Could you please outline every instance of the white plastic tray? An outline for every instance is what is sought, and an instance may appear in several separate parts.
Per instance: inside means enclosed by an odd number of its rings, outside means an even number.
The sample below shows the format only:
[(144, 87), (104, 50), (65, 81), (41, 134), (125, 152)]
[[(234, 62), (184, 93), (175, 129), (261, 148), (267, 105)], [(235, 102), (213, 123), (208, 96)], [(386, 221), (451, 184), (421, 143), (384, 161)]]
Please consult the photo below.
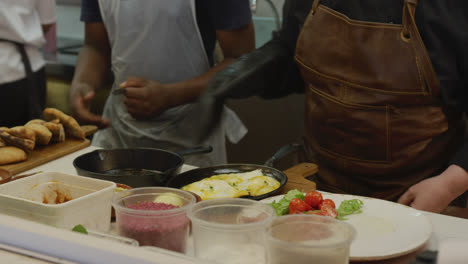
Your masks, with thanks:
[[(77, 176), (56, 172), (47, 172), (10, 182), (6, 184), (0, 185), (0, 213), (20, 217), (24, 219), (42, 223), (63, 228), (71, 228), (76, 225), (80, 224), (91, 230), (97, 230), (106, 232), (110, 229), (111, 200), (116, 184), (112, 182)], [(66, 196), (72, 200), (59, 204), (46, 204), (43, 202), (54, 200), (58, 193)]]

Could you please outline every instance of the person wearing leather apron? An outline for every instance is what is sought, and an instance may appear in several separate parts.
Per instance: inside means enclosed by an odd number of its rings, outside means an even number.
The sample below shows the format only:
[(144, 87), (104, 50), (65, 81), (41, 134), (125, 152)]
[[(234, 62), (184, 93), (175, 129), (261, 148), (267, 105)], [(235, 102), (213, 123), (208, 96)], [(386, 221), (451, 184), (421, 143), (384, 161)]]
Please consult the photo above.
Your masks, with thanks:
[(462, 1), (451, 2), (406, 0), (394, 1), (323, 0), (297, 1), (292, 0), (285, 3), (283, 27), (278, 36), (264, 46), (245, 56), (217, 75), (200, 98), (207, 112), (215, 113), (221, 102), (228, 98), (244, 98), (255, 94), (267, 98), (274, 98), (297, 92), (305, 92), (305, 150), (307, 159), (318, 164), (319, 172), (313, 178), (319, 190), (368, 196), (396, 201), (423, 210), (441, 213), (450, 203), (466, 207), (465, 193), (468, 188), (468, 149), (465, 138), (465, 119), (467, 96), (468, 52), (466, 48), (467, 36), (462, 29), (468, 26), (465, 15), (468, 11)]
[(38, 49), (38, 46), (44, 43), (43, 33), (55, 22), (55, 2), (47, 0), (40, 3), (34, 1), (12, 2), (5, 2), (0, 5), (2, 9), (0, 12), (0, 43), (2, 51), (0, 53), (0, 60), (2, 63), (0, 77), (0, 91), (1, 95), (0, 106), (0, 126), (12, 127), (13, 126), (23, 125), (30, 120), (40, 117), (45, 106), (46, 100), (46, 77), (44, 67), (44, 62)]
[[(96, 23), (87, 22), (85, 47), (81, 53), (74, 79), (70, 97), (75, 116), (81, 123), (94, 123), (103, 128), (94, 136), (92, 144), (100, 147), (112, 148), (151, 147), (174, 151), (195, 147), (197, 142), (193, 142), (192, 135), (198, 133), (198, 120), (205, 118), (198, 111), (199, 106), (194, 102), (209, 79), (217, 71), (226, 66), (237, 57), (254, 49), (254, 37), (249, 4), (247, 0), (237, 1), (156, 0), (132, 1), (118, 1), (100, 0), (97, 7), (100, 11), (101, 21)], [(187, 164), (202, 166), (226, 163), (225, 137), (227, 136), (233, 143), (237, 142), (248, 132), (238, 117), (228, 107), (222, 108), (223, 118), (218, 126), (207, 133), (208, 137), (200, 145), (212, 145), (213, 153), (185, 157)], [(201, 32), (199, 26), (200, 21), (216, 15), (214, 6), (220, 6), (227, 14), (223, 21), (243, 19), (233, 27), (227, 30), (216, 31), (221, 47), (225, 53), (225, 60), (212, 68), (209, 54), (214, 52), (205, 50), (206, 33), (215, 34), (215, 30)], [(91, 114), (84, 104), (93, 96), (88, 93), (100, 87), (109, 68), (113, 70), (114, 81), (111, 93), (107, 99), (102, 117)], [(212, 14), (199, 15), (207, 8), (211, 10)], [(90, 52), (97, 52), (95, 57), (91, 59)], [(230, 3), (232, 8), (228, 9), (225, 3)], [(90, 1), (82, 1), (89, 6)]]

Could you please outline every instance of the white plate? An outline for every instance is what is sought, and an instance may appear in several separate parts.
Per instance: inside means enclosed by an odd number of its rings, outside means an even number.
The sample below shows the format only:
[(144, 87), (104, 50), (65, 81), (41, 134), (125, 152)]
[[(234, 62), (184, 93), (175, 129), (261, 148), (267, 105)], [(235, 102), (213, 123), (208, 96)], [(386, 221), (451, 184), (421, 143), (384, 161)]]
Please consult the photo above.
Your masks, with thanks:
[[(334, 194), (322, 192), (324, 199), (332, 199), (338, 207), (343, 200), (358, 199), (362, 200), (364, 204), (362, 209), (363, 213), (347, 216), (348, 220), (344, 220), (355, 227), (357, 234), (355, 240), (352, 242), (350, 250), (350, 260), (355, 261), (369, 261), (386, 259), (401, 256), (417, 250), (429, 240), (432, 232), (432, 226), (429, 219), (418, 210), (396, 203), (378, 199), (351, 195)], [(279, 201), (284, 195), (279, 195), (261, 200), (262, 202), (269, 203), (273, 201)]]

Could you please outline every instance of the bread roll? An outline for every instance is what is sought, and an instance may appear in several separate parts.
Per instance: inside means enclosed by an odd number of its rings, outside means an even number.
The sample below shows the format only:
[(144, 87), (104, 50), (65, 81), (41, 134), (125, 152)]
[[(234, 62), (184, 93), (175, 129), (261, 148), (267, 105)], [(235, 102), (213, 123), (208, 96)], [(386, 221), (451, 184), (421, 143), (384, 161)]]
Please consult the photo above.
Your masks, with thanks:
[(26, 154), (22, 149), (16, 147), (10, 146), (6, 146), (8, 147), (4, 147), (0, 148), (0, 165), (10, 164), (11, 163), (15, 163), (23, 161), (27, 159), (27, 155)]
[(98, 127), (94, 125), (84, 125), (80, 127), (82, 128), (82, 129), (85, 134), (86, 137), (92, 135), (98, 131)]
[(78, 123), (74, 118), (70, 116), (65, 114), (59, 110), (54, 108), (46, 108), (43, 112), (44, 117), (46, 120), (50, 120), (59, 119), (62, 124), (64, 125), (65, 129), (66, 132), (74, 137), (82, 139), (86, 138), (85, 137), (85, 135), (83, 131)]
[(45, 145), (49, 144), (50, 141), (52, 137), (52, 132), (47, 128), (43, 125), (38, 123), (33, 123), (31, 124), (26, 124), (25, 127), (34, 131), (36, 138), (36, 143), (38, 144)]
[(53, 120), (48, 121), (55, 124), (60, 124), (60, 120), (59, 119), (55, 119)]
[(61, 142), (65, 141), (65, 132), (62, 124), (58, 123), (51, 122), (47, 122), (43, 124), (52, 134), (52, 138), (51, 141), (54, 142)]
[(1, 131), (0, 134), (0, 138), (1, 138), (9, 145), (17, 146), (18, 147), (24, 150), (32, 151), (34, 149), (35, 145), (35, 141), (34, 141), (27, 139), (14, 136), (5, 131)]
[(45, 123), (46, 123), (46, 121), (41, 119), (34, 119), (29, 121), (24, 125), (26, 126), (32, 124), (41, 124), (41, 125)]
[(11, 128), (7, 131), (10, 135), (25, 139), (31, 140), (34, 141), (36, 140), (35, 133), (34, 131), (24, 126), (17, 126), (12, 128)]

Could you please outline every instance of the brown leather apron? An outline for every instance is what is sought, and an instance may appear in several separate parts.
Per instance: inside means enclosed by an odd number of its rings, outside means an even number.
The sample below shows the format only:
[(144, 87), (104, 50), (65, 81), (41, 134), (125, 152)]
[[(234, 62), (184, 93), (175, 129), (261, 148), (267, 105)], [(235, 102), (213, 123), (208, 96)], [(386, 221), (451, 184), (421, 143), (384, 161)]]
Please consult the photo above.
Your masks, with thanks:
[(306, 146), (308, 158), (319, 164), (319, 173), (315, 179), (320, 190), (342, 193), (349, 193), (394, 200), (398, 198), (407, 188), (424, 179), (438, 174), (444, 170), (462, 140), (464, 128), (461, 116), (443, 106), (439, 97), (439, 83), (431, 62), (417, 28), (414, 17), (417, 0), (405, 0), (402, 25), (356, 21), (320, 4), (320, 0), (316, 0), (304, 25), (297, 44), (296, 59), (306, 85)]

